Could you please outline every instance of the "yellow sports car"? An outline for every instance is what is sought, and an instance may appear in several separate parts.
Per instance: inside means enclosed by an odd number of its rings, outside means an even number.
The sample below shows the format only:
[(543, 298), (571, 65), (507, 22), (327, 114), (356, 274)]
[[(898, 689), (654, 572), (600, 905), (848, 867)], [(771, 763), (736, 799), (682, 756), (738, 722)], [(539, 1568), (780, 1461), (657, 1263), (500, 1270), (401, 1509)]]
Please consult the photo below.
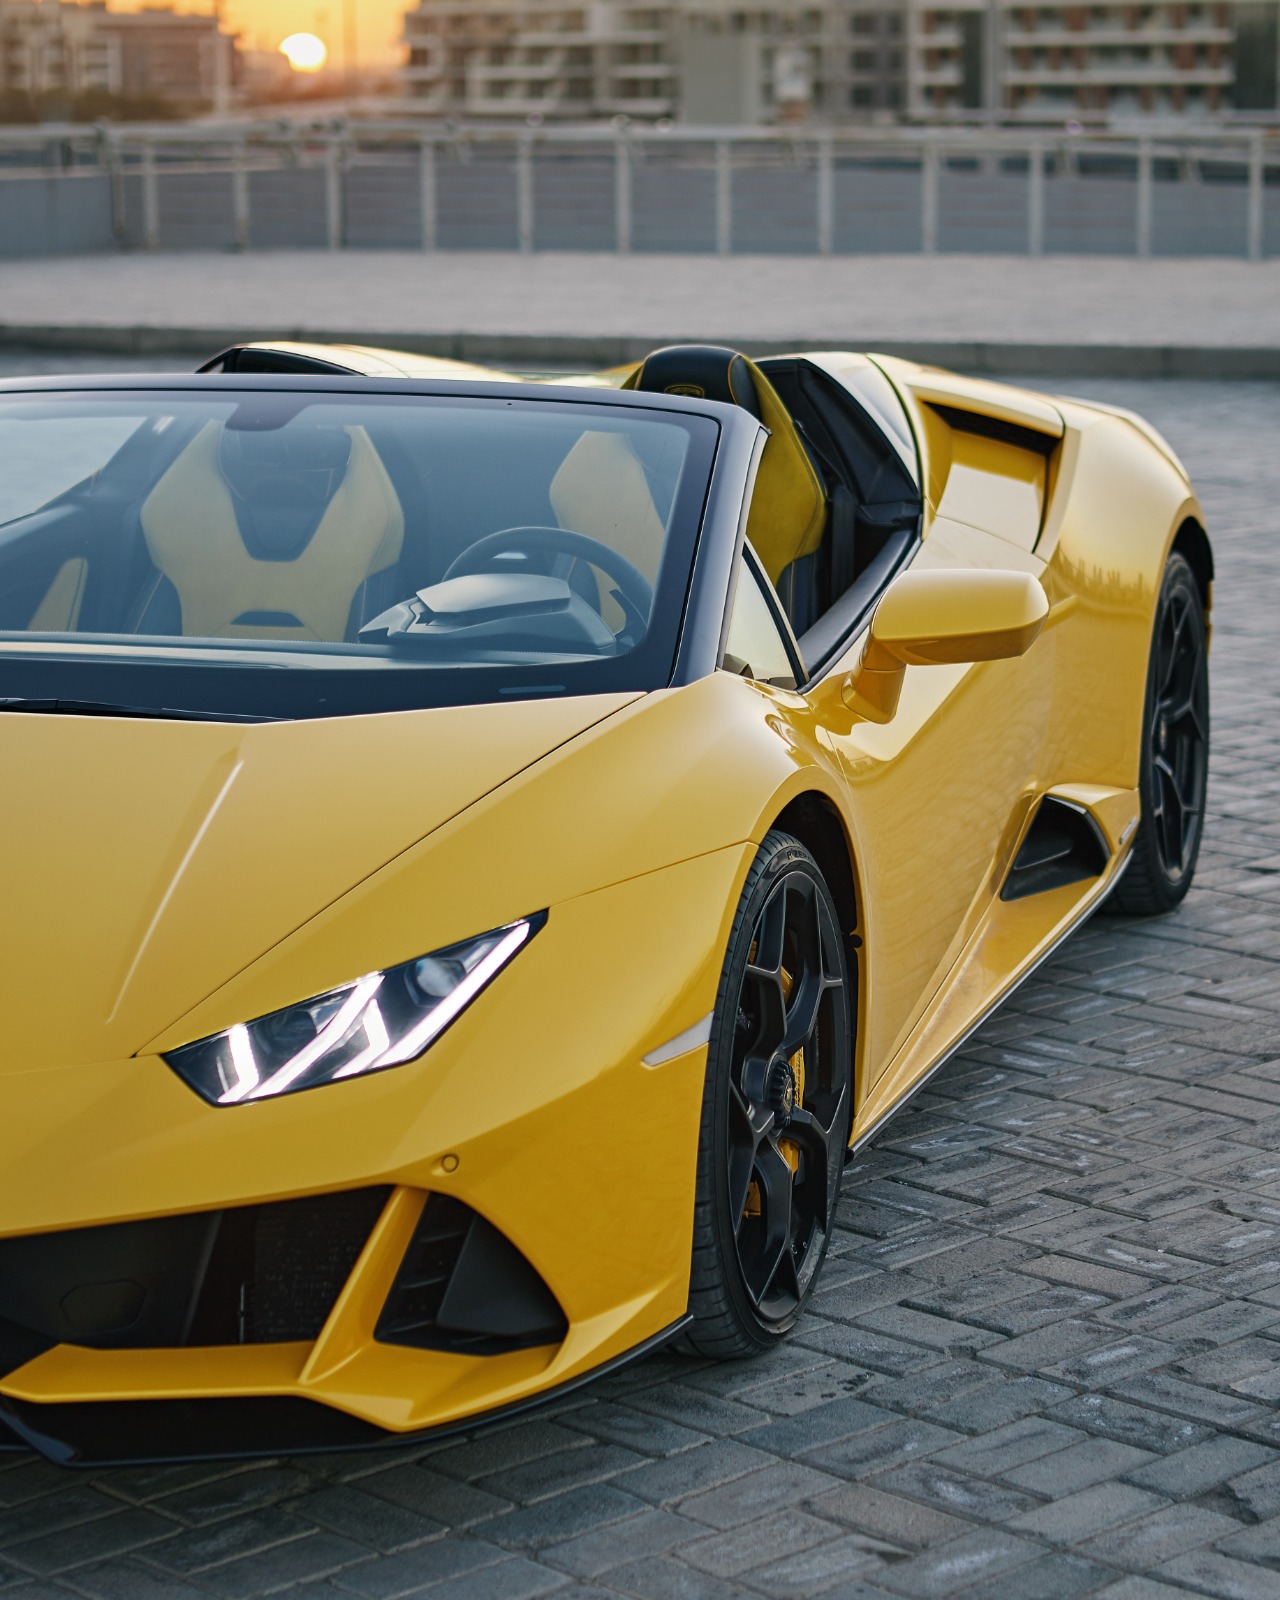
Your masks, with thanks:
[(666, 1342), (725, 1357), (767, 1349), (797, 1323), (820, 1273), (845, 1162), (1040, 960), (1105, 898), (1142, 915), (1175, 907), (1194, 873), (1206, 786), (1211, 553), (1195, 494), (1171, 448), (1138, 417), (872, 356), (823, 352), (759, 361), (706, 345), (663, 348), (626, 373), (538, 383), (373, 351), (240, 346), (199, 375), (10, 381), (0, 386), (0, 815), (6, 845), (0, 959), (0, 1436), (65, 1463), (324, 1449), (467, 1425), (546, 1397)]

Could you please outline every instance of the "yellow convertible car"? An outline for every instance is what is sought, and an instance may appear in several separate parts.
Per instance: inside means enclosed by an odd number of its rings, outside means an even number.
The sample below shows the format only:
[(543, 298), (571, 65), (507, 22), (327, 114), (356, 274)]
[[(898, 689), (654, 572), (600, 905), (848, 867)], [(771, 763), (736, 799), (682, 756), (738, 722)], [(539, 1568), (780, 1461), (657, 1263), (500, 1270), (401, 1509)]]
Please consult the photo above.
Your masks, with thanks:
[(320, 1449), (398, 1439), (507, 1413), (672, 1340), (701, 1355), (747, 1356), (787, 1335), (819, 1280), (845, 1160), (1103, 898), (1141, 915), (1175, 907), (1195, 871), (1206, 784), (1211, 553), (1197, 499), (1173, 451), (1139, 417), (871, 356), (826, 351), (753, 362), (726, 348), (678, 345), (603, 379), (536, 381), (362, 350), (240, 346), (197, 375), (10, 381), (0, 386), (0, 814), (6, 848), (0, 952), (0, 1437), (64, 1463)]

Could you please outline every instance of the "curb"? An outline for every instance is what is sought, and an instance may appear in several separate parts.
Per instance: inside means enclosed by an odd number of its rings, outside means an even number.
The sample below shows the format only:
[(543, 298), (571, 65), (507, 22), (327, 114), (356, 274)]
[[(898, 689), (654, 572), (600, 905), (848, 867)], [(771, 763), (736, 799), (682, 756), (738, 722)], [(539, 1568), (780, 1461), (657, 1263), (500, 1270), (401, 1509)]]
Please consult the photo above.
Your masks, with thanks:
[[(645, 336), (397, 331), (106, 325), (0, 324), (0, 349), (133, 356), (186, 354), (207, 358), (231, 344), (267, 339), (307, 342), (367, 344), (479, 363), (595, 369), (637, 361), (655, 347), (695, 337), (704, 342), (711, 336), (664, 332)], [(717, 341), (765, 357), (806, 349), (867, 349), (928, 364), (997, 376), (1253, 379), (1280, 379), (1280, 347), (1181, 345), (1123, 345), (978, 341), (907, 340), (827, 331), (780, 339), (717, 337)]]

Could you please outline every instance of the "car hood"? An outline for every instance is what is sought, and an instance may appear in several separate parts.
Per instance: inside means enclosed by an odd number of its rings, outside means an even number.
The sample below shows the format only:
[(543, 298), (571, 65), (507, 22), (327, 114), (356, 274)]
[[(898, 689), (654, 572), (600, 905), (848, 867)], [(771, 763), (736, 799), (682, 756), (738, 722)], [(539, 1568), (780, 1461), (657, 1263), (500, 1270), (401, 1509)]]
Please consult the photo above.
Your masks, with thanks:
[(7, 777), (0, 795), (0, 825), (6, 845), (0, 955), (0, 1074), (123, 1058), (377, 870), (525, 768), (637, 697), (610, 695), (285, 723), (250, 725), (15, 713), (0, 717), (0, 760)]

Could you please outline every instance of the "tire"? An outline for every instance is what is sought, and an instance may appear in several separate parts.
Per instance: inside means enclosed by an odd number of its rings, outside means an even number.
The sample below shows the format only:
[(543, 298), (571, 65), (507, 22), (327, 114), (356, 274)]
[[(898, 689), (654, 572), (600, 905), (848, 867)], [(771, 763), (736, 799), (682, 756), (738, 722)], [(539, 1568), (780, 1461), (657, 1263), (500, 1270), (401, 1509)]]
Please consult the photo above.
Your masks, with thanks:
[(1166, 565), (1157, 602), (1145, 697), (1139, 788), (1140, 818), (1129, 865), (1108, 904), (1123, 915), (1148, 916), (1170, 912), (1184, 899), (1193, 880), (1201, 841), (1207, 785), (1210, 723), (1207, 645), (1203, 598), (1188, 561), (1175, 552)]
[(829, 1240), (847, 1147), (853, 1107), (851, 995), (843, 938), (834, 900), (811, 853), (794, 838), (777, 831), (768, 833), (747, 875), (728, 945), (713, 1021), (700, 1128), (689, 1310), (694, 1322), (681, 1343), (697, 1355), (744, 1357), (771, 1347), (795, 1325), (812, 1293)]

